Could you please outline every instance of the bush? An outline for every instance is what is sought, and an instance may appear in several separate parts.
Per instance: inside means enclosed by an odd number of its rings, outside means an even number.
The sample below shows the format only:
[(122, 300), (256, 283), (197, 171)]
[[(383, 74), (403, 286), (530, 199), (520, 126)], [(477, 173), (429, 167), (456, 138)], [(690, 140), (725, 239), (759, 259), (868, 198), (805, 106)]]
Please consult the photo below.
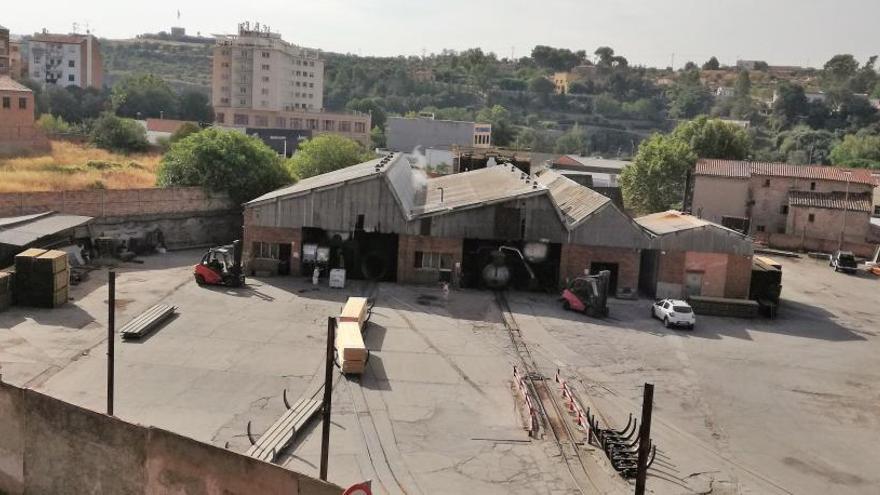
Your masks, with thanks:
[(302, 179), (313, 176), (318, 175), (372, 159), (373, 154), (364, 149), (357, 141), (337, 135), (329, 134), (322, 134), (300, 144), (299, 150), (286, 164), (291, 174), (298, 179)]
[(90, 138), (92, 143), (100, 148), (123, 153), (143, 151), (147, 150), (149, 146), (146, 136), (146, 131), (144, 127), (134, 120), (121, 118), (109, 113), (105, 113), (93, 122)]

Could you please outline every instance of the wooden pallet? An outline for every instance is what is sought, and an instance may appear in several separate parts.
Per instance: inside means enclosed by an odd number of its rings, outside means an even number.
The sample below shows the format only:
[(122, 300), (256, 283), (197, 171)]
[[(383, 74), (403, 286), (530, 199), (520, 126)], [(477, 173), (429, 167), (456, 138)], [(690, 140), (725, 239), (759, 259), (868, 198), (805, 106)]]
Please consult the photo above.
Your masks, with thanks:
[(166, 320), (172, 316), (177, 308), (171, 305), (161, 303), (153, 306), (130, 321), (120, 329), (123, 339), (140, 339), (159, 326)]
[(280, 454), (294, 439), (297, 434), (310, 419), (321, 410), (321, 401), (303, 398), (299, 400), (289, 409), (250, 447), (246, 453), (250, 457), (273, 463)]

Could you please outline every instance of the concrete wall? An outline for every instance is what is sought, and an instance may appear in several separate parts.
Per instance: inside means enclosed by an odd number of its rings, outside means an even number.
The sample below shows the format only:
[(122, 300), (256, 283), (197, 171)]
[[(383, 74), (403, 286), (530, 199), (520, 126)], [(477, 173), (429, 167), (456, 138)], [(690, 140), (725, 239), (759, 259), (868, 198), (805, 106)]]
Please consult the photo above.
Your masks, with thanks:
[(629, 288), (636, 292), (638, 288), (640, 261), (640, 250), (631, 248), (616, 248), (570, 244), (563, 244), (561, 249), (560, 270), (560, 281), (564, 282), (567, 279), (571, 279), (584, 275), (584, 270), (588, 270), (592, 263), (618, 263), (618, 278), (617, 285), (618, 291)]
[(425, 148), (448, 148), (454, 145), (465, 146), (469, 147), (474, 145), (474, 122), (469, 122), (438, 120), (418, 118), (390, 117), (387, 121), (386, 131), (387, 143), (387, 148), (393, 151), (411, 152), (418, 146)]
[(421, 236), (399, 235), (398, 250), (397, 281), (401, 283), (426, 284), (438, 283), (440, 279), (440, 270), (415, 268), (415, 255), (417, 251), (452, 255), (453, 269), (456, 263), (462, 263), (462, 257), (463, 243), (461, 239)]
[[(791, 207), (789, 211), (785, 233), (789, 235), (828, 240), (839, 240), (842, 234), (844, 240), (848, 242), (863, 243), (869, 237), (870, 229), (870, 216), (868, 212), (852, 211), (845, 212), (843, 210), (807, 207)], [(810, 215), (814, 216), (810, 222)]]
[(140, 426), (75, 406), (30, 390), (0, 383), (0, 491), (13, 495), (28, 493), (81, 493), (207, 495), (286, 493), (322, 495), (338, 495), (343, 491), (340, 487), (229, 451), (158, 429)]
[(749, 196), (749, 179), (743, 179), (695, 175), (692, 212), (696, 216), (721, 225), (723, 216), (748, 217), (747, 204)]

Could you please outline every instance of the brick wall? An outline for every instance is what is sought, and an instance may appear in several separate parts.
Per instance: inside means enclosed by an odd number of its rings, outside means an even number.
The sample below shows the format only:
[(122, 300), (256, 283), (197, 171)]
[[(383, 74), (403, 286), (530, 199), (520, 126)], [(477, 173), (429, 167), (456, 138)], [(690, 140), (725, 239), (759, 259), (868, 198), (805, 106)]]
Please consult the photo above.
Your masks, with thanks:
[(683, 298), (686, 294), (687, 272), (699, 272), (702, 278), (701, 295), (711, 297), (748, 298), (751, 275), (751, 257), (732, 254), (672, 251), (667, 251), (660, 255), (657, 283), (657, 297), (668, 297)]
[(112, 217), (169, 213), (217, 211), (233, 209), (235, 206), (225, 194), (207, 192), (201, 187), (182, 187), (178, 188), (148, 188), (142, 189), (59, 191), (16, 193), (0, 193), (0, 216), (14, 216), (53, 211), (61, 213), (99, 217)]
[(400, 235), (398, 242), (398, 265), (397, 280), (401, 283), (430, 284), (439, 282), (439, 271), (414, 268), (416, 251), (446, 254), (452, 255), (454, 265), (462, 262), (462, 251), (463, 243), (462, 239), (420, 236)]
[(729, 254), (727, 257), (727, 268), (725, 292), (724, 297), (729, 298), (737, 298), (744, 299), (749, 297), (752, 265), (752, 257)]
[[(47, 138), (41, 131), (36, 128), (34, 121), (34, 97), (30, 91), (0, 91), (0, 100), (8, 100), (10, 108), (5, 108), (0, 104), (0, 154), (12, 154), (22, 151), (37, 149), (48, 149), (49, 145)], [(20, 99), (24, 99), (25, 107), (21, 108), (19, 103)]]
[(561, 249), (560, 272), (560, 280), (563, 284), (566, 279), (572, 279), (583, 275), (585, 269), (589, 269), (592, 262), (605, 263), (618, 263), (618, 278), (617, 285), (618, 291), (625, 288), (637, 290), (638, 285), (640, 262), (640, 251), (635, 249), (590, 246), (571, 244), (563, 244)]
[[(302, 229), (298, 228), (289, 228), (256, 226), (246, 220), (244, 229), (243, 246), (243, 261), (246, 273), (249, 273), (249, 267), (253, 259), (253, 242), (263, 242), (277, 244), (283, 244), (287, 243), (291, 244), (291, 248), (290, 265), (291, 275), (297, 276), (301, 274), (301, 264), (300, 260), (302, 244)], [(245, 215), (248, 218), (249, 209)]]

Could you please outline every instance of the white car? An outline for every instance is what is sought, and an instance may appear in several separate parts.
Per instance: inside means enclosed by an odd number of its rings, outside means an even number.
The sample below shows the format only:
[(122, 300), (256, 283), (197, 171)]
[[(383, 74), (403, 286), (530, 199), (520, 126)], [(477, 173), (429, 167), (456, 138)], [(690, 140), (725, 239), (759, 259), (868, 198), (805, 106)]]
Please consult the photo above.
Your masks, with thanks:
[(693, 329), (695, 325), (695, 316), (693, 310), (687, 302), (681, 300), (669, 299), (657, 300), (652, 306), (651, 313), (652, 318), (657, 318), (661, 320), (667, 328), (675, 326)]

